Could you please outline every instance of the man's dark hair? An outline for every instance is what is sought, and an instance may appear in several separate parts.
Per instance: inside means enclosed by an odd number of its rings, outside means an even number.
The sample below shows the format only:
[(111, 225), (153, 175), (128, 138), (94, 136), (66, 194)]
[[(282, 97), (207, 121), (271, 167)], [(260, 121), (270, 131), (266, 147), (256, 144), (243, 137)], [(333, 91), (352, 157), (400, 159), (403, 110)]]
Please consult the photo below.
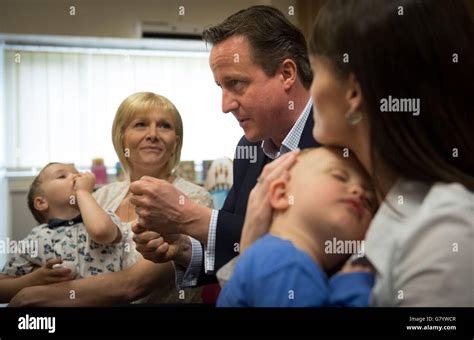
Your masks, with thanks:
[(214, 45), (219, 43), (232, 36), (243, 36), (249, 41), (252, 51), (251, 51), (254, 62), (261, 67), (268, 76), (274, 76), (278, 68), (285, 59), (290, 59), (294, 61), (297, 67), (297, 71), (299, 78), (306, 89), (310, 88), (312, 80), (312, 72), (309, 63), (306, 42), (304, 37), (300, 30), (295, 26), (277, 9), (272, 7), (259, 5), (250, 7), (240, 11), (230, 16), (220, 24), (206, 28), (203, 33), (203, 40)]

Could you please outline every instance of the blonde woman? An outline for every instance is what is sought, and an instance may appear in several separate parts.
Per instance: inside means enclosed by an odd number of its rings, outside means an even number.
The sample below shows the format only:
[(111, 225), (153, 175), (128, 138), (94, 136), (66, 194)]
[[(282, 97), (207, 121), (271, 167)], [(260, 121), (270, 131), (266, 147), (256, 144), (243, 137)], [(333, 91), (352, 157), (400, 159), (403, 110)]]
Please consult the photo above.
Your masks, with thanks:
[[(178, 166), (183, 142), (183, 124), (179, 113), (173, 104), (165, 97), (149, 92), (138, 92), (127, 97), (118, 108), (113, 124), (112, 131), (113, 145), (126, 174), (126, 181), (109, 184), (98, 190), (94, 195), (96, 199), (103, 208), (115, 212), (125, 226), (130, 228), (137, 217), (135, 206), (130, 203), (130, 183), (146, 176), (167, 181), (177, 188), (187, 198), (201, 205), (212, 207), (212, 198), (206, 190), (174, 174), (174, 169)], [(141, 298), (140, 302), (157, 303), (200, 302), (201, 289), (188, 289), (184, 291), (177, 291), (173, 263), (156, 264), (143, 258), (136, 249), (130, 233), (129, 242), (130, 252), (123, 267), (129, 267), (123, 271), (57, 285), (31, 287), (31, 290), (23, 290), (12, 300), (12, 304), (26, 304), (60, 306), (74, 305), (89, 306), (128, 303)], [(180, 249), (179, 254), (183, 253), (184, 246), (191, 252), (190, 242), (187, 236), (180, 236), (184, 242), (176, 242), (176, 247)], [(69, 300), (67, 292), (72, 289), (76, 291), (76, 300)], [(175, 264), (179, 264), (179, 259), (175, 259)]]
[[(173, 174), (175, 168), (179, 165), (183, 139), (183, 124), (179, 113), (175, 106), (165, 97), (149, 92), (138, 92), (127, 97), (121, 104), (118, 109), (113, 123), (112, 134), (113, 145), (126, 174), (126, 181), (109, 184), (97, 191), (96, 198), (100, 205), (105, 209), (116, 212), (119, 218), (130, 227), (137, 217), (134, 205), (130, 203), (130, 183), (146, 176), (165, 180), (172, 184), (194, 202), (206, 206), (212, 207), (212, 198), (206, 190)], [(153, 292), (152, 302), (179, 302), (174, 280), (170, 280), (168, 289), (160, 289)], [(141, 258), (141, 254), (136, 251), (132, 240), (130, 261), (135, 262)], [(192, 296), (192, 302), (198, 301), (199, 289), (194, 289)], [(173, 274), (174, 270), (169, 265), (167, 269)], [(189, 292), (185, 296), (187, 301), (191, 297)]]

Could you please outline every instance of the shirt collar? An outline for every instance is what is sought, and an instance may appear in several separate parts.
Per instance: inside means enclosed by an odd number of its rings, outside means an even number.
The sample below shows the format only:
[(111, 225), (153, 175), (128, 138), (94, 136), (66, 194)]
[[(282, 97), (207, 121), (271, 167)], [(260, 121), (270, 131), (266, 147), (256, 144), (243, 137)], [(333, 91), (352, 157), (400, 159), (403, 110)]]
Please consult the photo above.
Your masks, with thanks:
[(54, 229), (59, 227), (62, 226), (71, 226), (83, 222), (82, 216), (80, 215), (79, 215), (74, 218), (70, 220), (54, 219), (49, 220), (48, 222), (48, 226), (50, 229)]
[(283, 141), (280, 148), (277, 147), (270, 138), (263, 140), (261, 146), (265, 155), (271, 159), (275, 159), (283, 154), (294, 150), (298, 147), (305, 125), (313, 104), (311, 97), (294, 125)]

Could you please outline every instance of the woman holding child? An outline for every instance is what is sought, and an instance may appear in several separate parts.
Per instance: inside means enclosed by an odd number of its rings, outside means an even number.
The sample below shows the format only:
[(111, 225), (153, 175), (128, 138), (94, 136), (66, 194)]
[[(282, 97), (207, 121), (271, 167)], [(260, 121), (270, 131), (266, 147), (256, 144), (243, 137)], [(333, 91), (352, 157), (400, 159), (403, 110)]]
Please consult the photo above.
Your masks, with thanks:
[[(173, 174), (173, 170), (179, 165), (183, 138), (183, 127), (181, 118), (175, 106), (165, 97), (149, 92), (140, 92), (127, 97), (118, 108), (112, 127), (112, 138), (115, 150), (124, 169), (128, 176), (124, 182), (114, 182), (103, 187), (94, 193), (95, 198), (104, 210), (114, 212), (122, 223), (122, 229), (128, 230), (127, 238), (129, 254), (124, 257), (123, 271), (94, 276), (79, 280), (74, 280), (58, 285), (39, 286), (27, 288), (28, 292), (22, 291), (16, 297), (22, 303), (33, 305), (54, 306), (84, 305), (91, 306), (101, 306), (120, 303), (129, 303), (138, 299), (142, 303), (161, 303), (200, 302), (201, 289), (187, 289), (178, 293), (175, 284), (175, 274), (171, 262), (156, 264), (143, 258), (136, 250), (132, 237), (131, 226), (137, 218), (136, 209), (129, 201), (130, 195), (129, 189), (130, 183), (145, 176), (167, 180), (183, 193), (183, 200), (189, 199), (212, 208), (212, 199), (209, 193), (202, 188)], [(178, 246), (187, 247), (188, 239), (181, 242), (174, 242)], [(68, 295), (71, 290), (75, 291), (75, 299), (71, 300)], [(157, 234), (149, 231), (150, 238), (156, 238)], [(179, 259), (175, 259), (175, 263), (179, 264)]]
[[(474, 78), (474, 28), (467, 10), (461, 1), (411, 1), (333, 0), (327, 2), (318, 14), (309, 44), (310, 59), (314, 74), (311, 92), (315, 104), (313, 137), (323, 144), (350, 148), (371, 176), (381, 205), (369, 227), (365, 240), (365, 255), (375, 269), (376, 280), (371, 299), (372, 306), (474, 306), (473, 260), (474, 256), (474, 148), (471, 135), (474, 128), (471, 117), (474, 112), (471, 83)], [(296, 154), (289, 154), (267, 165), (258, 184), (251, 193), (241, 244), (243, 250), (266, 231), (270, 224), (272, 208), (267, 200), (270, 184), (285, 174), (295, 161)], [(420, 101), (420, 112), (402, 112), (394, 106), (390, 113), (380, 107), (387, 98)]]
[[(127, 224), (129, 231), (132, 224), (137, 218), (135, 207), (130, 202), (131, 191), (129, 191), (130, 183), (145, 176), (167, 180), (190, 199), (201, 205), (212, 207), (212, 197), (204, 189), (173, 174), (173, 170), (179, 165), (181, 150), (183, 143), (183, 125), (179, 113), (173, 104), (165, 97), (148, 92), (140, 92), (127, 97), (118, 108), (112, 128), (112, 138), (115, 150), (125, 171), (129, 175), (125, 181), (112, 183), (98, 190), (95, 195), (97, 200), (102, 207), (108, 210), (115, 211), (122, 222)], [(187, 290), (185, 295), (179, 299), (174, 280), (174, 270), (170, 262), (164, 265), (148, 263), (159, 276), (165, 275), (169, 277), (168, 286), (153, 290), (153, 296), (146, 301), (156, 303), (192, 301), (196, 302), (200, 301), (200, 289), (193, 289)], [(134, 241), (130, 241), (133, 243), (131, 261), (146, 261), (135, 249)]]

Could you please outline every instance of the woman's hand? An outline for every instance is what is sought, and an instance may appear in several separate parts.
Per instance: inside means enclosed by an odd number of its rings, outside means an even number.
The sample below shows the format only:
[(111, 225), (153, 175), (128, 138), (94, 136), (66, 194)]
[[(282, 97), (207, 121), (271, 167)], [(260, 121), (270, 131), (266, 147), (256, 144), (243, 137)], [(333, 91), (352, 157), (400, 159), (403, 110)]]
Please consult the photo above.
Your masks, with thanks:
[(241, 238), (240, 247), (240, 254), (253, 243), (253, 242), (264, 234), (268, 232), (272, 221), (272, 208), (269, 201), (269, 191), (270, 185), (273, 181), (282, 177), (288, 181), (290, 177), (288, 171), (296, 161), (299, 149), (287, 153), (265, 166), (255, 186), (250, 193), (247, 208), (244, 225)]
[(46, 262), (46, 264), (40, 267), (29, 274), (29, 279), (32, 285), (41, 285), (54, 283), (72, 280), (73, 278), (71, 269), (67, 268), (53, 268), (53, 266), (57, 264), (60, 265), (63, 261), (59, 259), (51, 259)]

